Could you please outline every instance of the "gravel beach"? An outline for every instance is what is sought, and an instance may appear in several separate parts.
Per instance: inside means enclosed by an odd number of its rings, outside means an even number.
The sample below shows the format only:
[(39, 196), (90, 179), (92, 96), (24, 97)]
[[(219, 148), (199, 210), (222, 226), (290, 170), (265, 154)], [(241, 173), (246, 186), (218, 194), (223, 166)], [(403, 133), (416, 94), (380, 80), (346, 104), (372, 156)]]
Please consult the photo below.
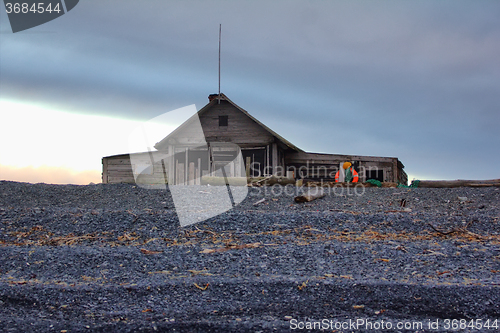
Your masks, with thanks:
[[(180, 227), (171, 193), (168, 189), (127, 184), (65, 185), (34, 184), (0, 181), (0, 328), (5, 332), (289, 332), (322, 327), (328, 332), (448, 332), (497, 332), (500, 326), (500, 189), (495, 187), (442, 189), (368, 188), (356, 191), (344, 189), (308, 203), (294, 204), (294, 195), (271, 188), (250, 188), (246, 199), (233, 209), (196, 224)], [(192, 189), (209, 196), (225, 187), (198, 186)]]

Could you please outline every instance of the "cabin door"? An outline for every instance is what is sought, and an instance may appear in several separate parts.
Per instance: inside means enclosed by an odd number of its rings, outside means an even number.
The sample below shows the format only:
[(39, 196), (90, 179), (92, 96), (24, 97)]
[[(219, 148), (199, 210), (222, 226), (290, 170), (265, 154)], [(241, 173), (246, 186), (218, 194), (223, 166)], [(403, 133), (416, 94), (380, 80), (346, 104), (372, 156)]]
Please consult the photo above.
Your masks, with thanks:
[(240, 177), (244, 176), (244, 166), (242, 162), (241, 155), (241, 151), (238, 145), (228, 143), (210, 143), (210, 171), (212, 176), (219, 177)]

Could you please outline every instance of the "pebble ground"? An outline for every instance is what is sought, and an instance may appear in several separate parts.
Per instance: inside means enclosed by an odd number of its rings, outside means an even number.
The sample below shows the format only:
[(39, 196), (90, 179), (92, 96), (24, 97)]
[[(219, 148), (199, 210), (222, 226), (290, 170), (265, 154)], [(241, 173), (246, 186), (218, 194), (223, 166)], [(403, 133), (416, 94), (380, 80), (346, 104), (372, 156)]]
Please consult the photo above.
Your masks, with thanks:
[[(0, 181), (0, 326), (4, 332), (279, 332), (306, 331), (299, 327), (321, 323), (326, 332), (374, 332), (383, 323), (393, 325), (391, 332), (447, 332), (453, 321), (468, 324), (461, 332), (496, 332), (499, 328), (478, 328), (476, 318), (500, 325), (500, 188), (421, 189), (359, 188), (357, 192), (338, 189), (320, 199), (304, 204), (294, 203), (296, 188), (250, 188), (245, 200), (231, 210), (196, 224), (180, 227), (171, 193), (167, 188), (116, 184), (101, 184), (85, 186), (34, 184)], [(191, 189), (210, 198), (225, 188), (200, 186)], [(439, 329), (430, 329), (428, 324), (437, 322)]]

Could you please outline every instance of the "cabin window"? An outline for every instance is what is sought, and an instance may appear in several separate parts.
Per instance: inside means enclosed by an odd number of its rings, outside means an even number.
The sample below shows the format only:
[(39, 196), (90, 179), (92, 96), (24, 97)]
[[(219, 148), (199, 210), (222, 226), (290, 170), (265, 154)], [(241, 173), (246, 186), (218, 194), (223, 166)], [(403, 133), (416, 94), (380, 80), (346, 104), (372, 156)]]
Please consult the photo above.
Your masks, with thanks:
[(365, 172), (366, 180), (371, 179), (377, 180), (381, 182), (384, 182), (384, 174), (383, 170), (366, 170)]
[(223, 116), (219, 116), (219, 127), (224, 126), (228, 126), (228, 116), (226, 115), (221, 115)]

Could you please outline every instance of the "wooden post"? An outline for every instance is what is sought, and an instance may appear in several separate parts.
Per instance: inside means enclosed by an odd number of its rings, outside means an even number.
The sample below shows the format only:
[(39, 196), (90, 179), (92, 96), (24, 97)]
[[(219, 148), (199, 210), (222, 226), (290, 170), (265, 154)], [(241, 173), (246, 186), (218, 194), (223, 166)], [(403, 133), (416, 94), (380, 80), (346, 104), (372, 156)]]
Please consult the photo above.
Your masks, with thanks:
[(168, 183), (172, 185), (176, 185), (175, 172), (175, 153), (173, 145), (169, 145), (168, 148), (168, 152), (167, 159), (168, 157), (167, 163), (167, 167)]
[(394, 157), (392, 165), (393, 171), (392, 169), (393, 178), (392, 182), (398, 182), (398, 162), (397, 164), (398, 159)]
[(241, 177), (241, 170), (240, 157), (240, 153), (238, 149), (236, 151), (236, 158), (234, 162), (235, 162), (235, 171), (234, 176), (237, 177)]
[(201, 158), (198, 158), (198, 167), (196, 173), (196, 184), (199, 185), (201, 184)]
[(266, 160), (264, 168), (264, 176), (268, 176), (269, 174), (265, 172), (269, 170), (270, 160), (269, 152), (270, 148), (270, 145), (267, 145), (266, 148)]
[(283, 171), (284, 169), (286, 173), (286, 169), (285, 156), (284, 158), (285, 154), (283, 152), (282, 155), (282, 160), (281, 164), (283, 168)]
[(178, 185), (179, 183), (179, 164), (177, 158), (175, 161), (175, 185)]
[(211, 154), (211, 147), (212, 146), (208, 145), (208, 173), (210, 174), (212, 171)]
[(185, 168), (185, 175), (183, 182), (184, 180), (185, 184), (188, 184), (188, 178), (187, 180), (189, 173), (189, 169), (188, 171), (189, 166), (188, 157), (188, 151), (189, 151), (188, 147), (185, 147), (185, 164), (184, 162)]
[(185, 168), (185, 163), (178, 163), (179, 168), (178, 169), (178, 180), (177, 185), (185, 185), (185, 172), (184, 174)]
[(194, 162), (190, 162), (189, 165), (188, 183), (190, 185), (194, 185), (195, 177), (195, 166)]
[(251, 160), (251, 157), (247, 156), (249, 157), (246, 157), (246, 176), (248, 180), (250, 177)]
[(276, 176), (279, 176), (277, 172), (278, 170), (277, 165), (278, 167), (278, 156), (277, 145), (276, 143), (272, 143), (272, 171), (273, 169), (272, 174)]

